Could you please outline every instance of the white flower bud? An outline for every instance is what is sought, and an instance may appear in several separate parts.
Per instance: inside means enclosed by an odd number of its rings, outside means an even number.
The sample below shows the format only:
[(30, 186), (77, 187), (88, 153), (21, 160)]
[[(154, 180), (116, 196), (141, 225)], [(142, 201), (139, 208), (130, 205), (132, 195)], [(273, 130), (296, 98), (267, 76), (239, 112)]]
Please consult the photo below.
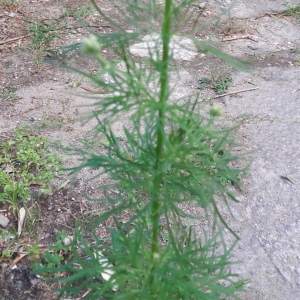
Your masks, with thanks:
[(99, 42), (97, 36), (93, 35), (92, 35), (88, 38), (84, 39), (83, 44), (83, 52), (87, 54), (96, 54), (100, 52), (101, 48), (101, 46)]
[(222, 114), (222, 108), (220, 106), (216, 106), (212, 108), (211, 108), (209, 112), (211, 116), (216, 117), (221, 116)]

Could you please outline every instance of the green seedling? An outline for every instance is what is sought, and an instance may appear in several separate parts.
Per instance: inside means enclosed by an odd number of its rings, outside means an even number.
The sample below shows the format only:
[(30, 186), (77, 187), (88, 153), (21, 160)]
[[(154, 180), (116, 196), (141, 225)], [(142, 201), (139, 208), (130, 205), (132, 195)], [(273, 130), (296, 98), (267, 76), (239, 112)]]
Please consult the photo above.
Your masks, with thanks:
[(11, 86), (11, 87), (6, 88), (4, 91), (0, 92), (0, 100), (6, 101), (7, 100), (11, 100), (13, 101), (17, 99), (18, 97), (16, 93), (14, 92), (16, 92), (16, 88), (15, 86)]
[(69, 86), (74, 87), (78, 87), (81, 83), (84, 78), (84, 76), (82, 76), (77, 80), (75, 80), (74, 77), (69, 78), (68, 83)]
[(40, 249), (38, 245), (34, 245), (32, 246), (27, 248), (26, 251), (26, 255), (28, 255), (31, 260), (35, 261), (40, 259), (41, 253)]
[(202, 78), (199, 80), (199, 84), (198, 89), (203, 90), (211, 87), (211, 80), (208, 78)]
[(16, 235), (11, 233), (10, 231), (4, 229), (0, 231), (0, 262), (4, 259), (10, 259), (12, 256), (16, 251), (18, 247), (19, 246), (15, 244), (15, 241)]
[(26, 24), (27, 30), (31, 36), (31, 42), (28, 47), (28, 50), (32, 52), (34, 54), (37, 67), (40, 68), (42, 64), (42, 58), (48, 53), (52, 40), (57, 36), (56, 32), (57, 28), (57, 24), (53, 22), (46, 24), (37, 22), (35, 23), (28, 23)]
[(232, 82), (232, 78), (228, 77), (226, 77), (226, 78), (217, 82), (213, 84), (213, 88), (217, 94), (224, 94), (230, 86), (231, 82)]
[[(69, 257), (69, 245), (64, 245), (64, 241), (67, 236), (65, 230), (63, 230), (56, 233), (56, 241), (54, 245), (50, 246), (48, 251), (46, 251), (44, 255), (41, 255), (39, 248), (36, 248), (28, 249), (29, 253), (35, 255), (34, 260), (32, 267), (33, 270), (38, 270), (42, 267), (45, 269), (49, 268), (52, 269), (57, 267), (65, 260), (68, 255)], [(45, 278), (50, 277), (51, 277), (51, 272), (43, 271), (45, 272), (41, 272), (41, 273)]]
[(23, 129), (18, 128), (14, 130), (14, 137), (1, 144), (0, 165), (0, 201), (10, 203), (15, 210), (17, 209), (19, 201), (26, 202), (31, 198), (30, 191), (32, 185), (39, 186), (41, 191), (44, 193), (50, 193), (51, 191), (49, 184), (52, 179), (58, 174), (59, 159), (49, 148), (49, 142), (43, 137), (35, 135)]
[(199, 84), (198, 89), (202, 90), (205, 89), (210, 88), (214, 90), (217, 94), (224, 94), (230, 86), (232, 79), (231, 77), (225, 77), (224, 79), (220, 79), (216, 81), (214, 81), (208, 78), (202, 78), (199, 80)]
[(296, 6), (292, 6), (292, 5), (288, 3), (290, 2), (286, 2), (283, 4), (287, 9), (288, 10), (284, 11), (284, 15), (289, 16), (291, 16), (295, 18), (299, 21), (300, 21), (300, 4), (299, 4)]
[(16, 8), (19, 7), (22, 2), (22, 0), (1, 0), (0, 3), (1, 3), (6, 7)]
[(66, 10), (63, 15), (63, 17), (72, 17), (78, 19), (82, 19), (82, 20), (86, 18), (92, 13), (93, 9), (91, 6), (86, 6), (82, 7), (74, 7), (66, 9)]

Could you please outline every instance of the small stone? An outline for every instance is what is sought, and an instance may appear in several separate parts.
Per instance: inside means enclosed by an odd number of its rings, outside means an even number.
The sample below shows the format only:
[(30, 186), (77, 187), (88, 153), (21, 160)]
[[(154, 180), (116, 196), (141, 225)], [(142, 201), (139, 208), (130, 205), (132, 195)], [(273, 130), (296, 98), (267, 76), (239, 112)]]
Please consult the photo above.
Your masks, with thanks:
[(73, 237), (72, 236), (68, 236), (63, 239), (63, 244), (67, 246), (70, 245), (73, 239)]
[(0, 215), (0, 226), (5, 227), (3, 228), (7, 227), (8, 223), (9, 223), (9, 219), (3, 215), (1, 213)]
[(53, 80), (53, 81), (57, 81), (58, 79), (54, 77)]
[(59, 208), (56, 210), (59, 212), (62, 210)]
[(207, 2), (203, 2), (199, 4), (199, 6), (202, 10), (203, 9), (207, 6)]
[(252, 50), (258, 50), (259, 48), (258, 47), (254, 47), (250, 45), (247, 46), (247, 47)]
[(1, 265), (1, 269), (2, 267), (3, 269), (7, 267), (9, 265), (6, 263), (2, 263)]

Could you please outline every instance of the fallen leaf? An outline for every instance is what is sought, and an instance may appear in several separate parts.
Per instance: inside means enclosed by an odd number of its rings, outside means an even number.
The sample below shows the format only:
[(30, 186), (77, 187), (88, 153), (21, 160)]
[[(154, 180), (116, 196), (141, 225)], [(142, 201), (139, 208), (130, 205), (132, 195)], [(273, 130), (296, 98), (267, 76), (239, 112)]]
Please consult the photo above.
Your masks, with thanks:
[(295, 184), (291, 179), (285, 176), (280, 176), (280, 178), (284, 179), (292, 183), (293, 184)]
[(22, 207), (19, 211), (18, 229), (18, 236), (22, 235), (21, 234), (24, 223), (26, 212), (24, 208)]
[(63, 188), (69, 183), (70, 183), (70, 180), (67, 180), (61, 184), (57, 190), (58, 191)]
[[(111, 277), (115, 272), (111, 269), (110, 268), (114, 267), (109, 263), (107, 258), (104, 257), (101, 251), (96, 252), (98, 253), (94, 253), (95, 258), (98, 258), (100, 265), (105, 268), (106, 267), (110, 269), (104, 269), (102, 273), (101, 271), (101, 275), (105, 281), (109, 281)], [(112, 288), (113, 291), (116, 291), (118, 288), (117, 284), (116, 286), (115, 284)], [(115, 280), (111, 281), (114, 282)]]

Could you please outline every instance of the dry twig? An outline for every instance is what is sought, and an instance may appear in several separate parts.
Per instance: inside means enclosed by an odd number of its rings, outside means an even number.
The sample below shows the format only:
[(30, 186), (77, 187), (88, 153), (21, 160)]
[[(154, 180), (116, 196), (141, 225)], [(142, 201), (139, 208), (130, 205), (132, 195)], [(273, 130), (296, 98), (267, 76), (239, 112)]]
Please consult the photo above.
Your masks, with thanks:
[(22, 36), (21, 36), (9, 39), (4, 41), (0, 41), (0, 45), (1, 45), (15, 41), (20, 39), (25, 38), (30, 36), (30, 34)]
[(220, 98), (222, 97), (231, 95), (245, 92), (259, 89), (259, 87), (254, 87), (256, 88), (251, 88), (237, 91), (228, 93), (215, 96), (214, 95), (214, 99)]
[(223, 42), (236, 40), (241, 39), (249, 39), (253, 41), (257, 42), (257, 41), (248, 35), (244, 36), (232, 37), (226, 38), (222, 40)]

